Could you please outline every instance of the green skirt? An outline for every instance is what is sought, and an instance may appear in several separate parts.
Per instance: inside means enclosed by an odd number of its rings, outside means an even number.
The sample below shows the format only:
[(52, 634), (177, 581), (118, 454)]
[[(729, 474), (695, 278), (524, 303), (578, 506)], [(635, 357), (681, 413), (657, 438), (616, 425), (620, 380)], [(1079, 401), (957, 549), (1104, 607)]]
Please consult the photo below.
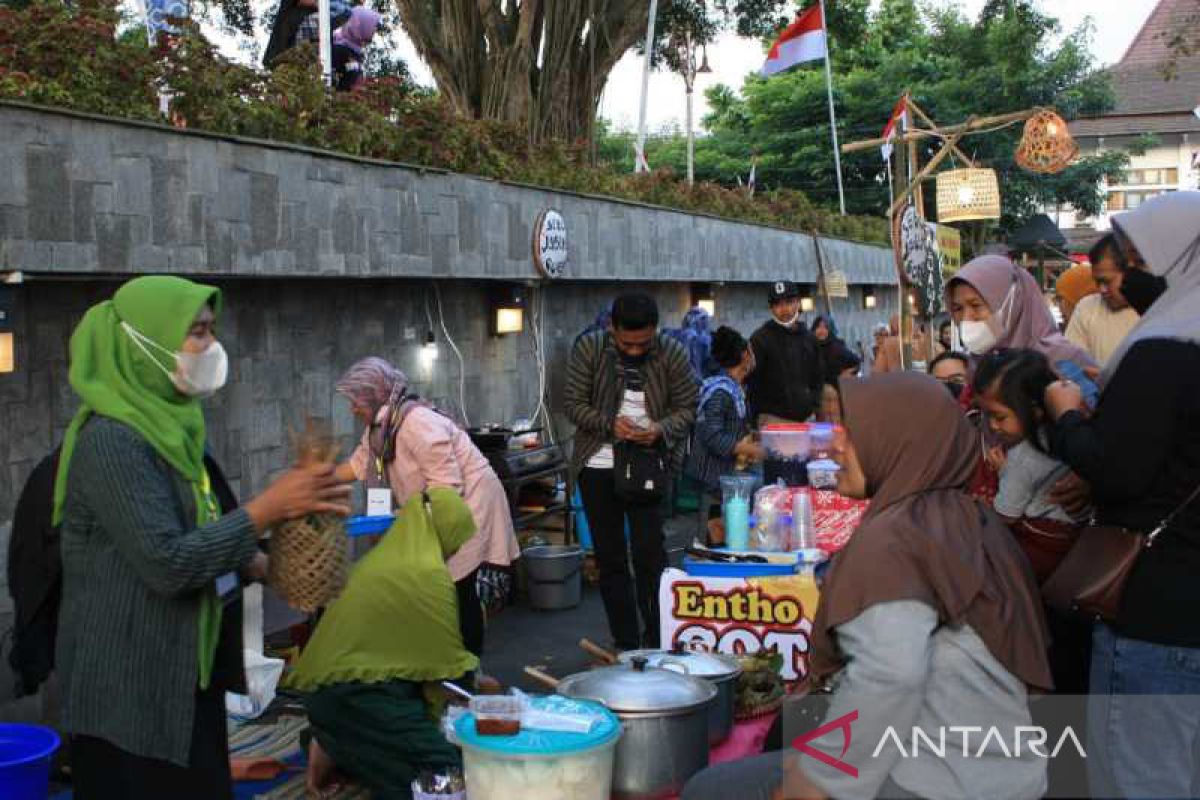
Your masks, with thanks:
[(443, 736), (436, 722), (430, 718), (420, 684), (401, 679), (376, 684), (348, 683), (331, 685), (313, 692), (304, 701), (317, 741), (342, 772), (371, 789), (378, 797), (387, 800), (410, 800), (412, 782), (422, 770), (461, 765), (461, 754)]

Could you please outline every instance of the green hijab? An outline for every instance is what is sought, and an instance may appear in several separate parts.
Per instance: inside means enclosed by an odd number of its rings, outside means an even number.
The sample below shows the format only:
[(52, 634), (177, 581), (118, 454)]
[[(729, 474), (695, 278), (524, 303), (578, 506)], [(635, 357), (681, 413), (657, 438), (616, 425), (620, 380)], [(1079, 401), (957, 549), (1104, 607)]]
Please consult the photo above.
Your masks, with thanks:
[(306, 691), (346, 682), (376, 683), (391, 680), (429, 681), (455, 678), (478, 667), (478, 659), (464, 648), (459, 627), (456, 589), (444, 561), (475, 534), (476, 527), (469, 508), (455, 491), (443, 488), (432, 488), (424, 495), (416, 494), (403, 507), (385, 537), (354, 566), (344, 591), (326, 610), (314, 634), (285, 683), (288, 687)]
[[(212, 521), (204, 463), (206, 436), (205, 423), (200, 402), (179, 392), (168, 376), (176, 368), (167, 353), (179, 351), (196, 317), (206, 304), (219, 314), (222, 299), (218, 289), (171, 276), (146, 276), (127, 282), (109, 299), (90, 308), (71, 336), (69, 382), (82, 402), (64, 437), (54, 492), (53, 521), (61, 524), (71, 460), (83, 425), (94, 414), (114, 419), (139, 432), (161, 457), (193, 485), (198, 525)], [(219, 632), (220, 608), (213, 588), (203, 595), (200, 618), (199, 676), (202, 689), (208, 685)], [(167, 352), (163, 354), (147, 344), (150, 356), (122, 326), (123, 321)]]

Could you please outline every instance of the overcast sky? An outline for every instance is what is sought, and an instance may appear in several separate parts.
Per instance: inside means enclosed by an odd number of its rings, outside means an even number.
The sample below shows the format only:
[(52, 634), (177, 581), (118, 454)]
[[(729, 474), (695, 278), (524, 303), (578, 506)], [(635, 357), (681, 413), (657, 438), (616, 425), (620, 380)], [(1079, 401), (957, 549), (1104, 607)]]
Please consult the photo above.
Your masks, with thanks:
[[(1072, 31), (1090, 16), (1095, 26), (1094, 50), (1100, 64), (1112, 64), (1120, 58), (1158, 0), (1035, 0), (1041, 9), (1060, 20), (1064, 34)], [(696, 89), (696, 126), (707, 112), (703, 89), (721, 82), (740, 90), (745, 75), (761, 67), (764, 56), (761, 42), (726, 34), (707, 50), (713, 74), (699, 76)], [(636, 129), (638, 114), (643, 60), (631, 50), (616, 66), (610, 76), (601, 103), (601, 115), (619, 128)], [(672, 127), (682, 128), (685, 115), (685, 97), (682, 79), (673, 73), (663, 72), (651, 74), (647, 109), (648, 129), (652, 132)], [(435, 85), (430, 73), (403, 32), (396, 32), (395, 43), (400, 55), (404, 57), (417, 81), (430, 86)], [(985, 0), (941, 0), (944, 4), (959, 5), (973, 18), (982, 7)], [(229, 55), (236, 55), (236, 48), (226, 39), (221, 49)], [(833, 54), (835, 72), (837, 67), (836, 50)]]

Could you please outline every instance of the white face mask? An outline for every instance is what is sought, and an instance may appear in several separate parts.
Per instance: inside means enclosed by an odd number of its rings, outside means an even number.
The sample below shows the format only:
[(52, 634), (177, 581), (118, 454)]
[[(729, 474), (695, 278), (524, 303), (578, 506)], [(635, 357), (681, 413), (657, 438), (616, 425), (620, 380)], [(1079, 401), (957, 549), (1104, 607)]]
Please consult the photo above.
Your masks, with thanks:
[(982, 355), (993, 349), (996, 344), (998, 337), (987, 321), (963, 321), (959, 327), (960, 338), (964, 346), (971, 354)]
[(964, 320), (959, 326), (959, 336), (964, 347), (973, 355), (983, 355), (994, 349), (998, 342), (999, 335), (996, 331), (996, 327), (1003, 329), (1007, 327), (1007, 317), (1010, 312), (1015, 296), (1016, 285), (1014, 281), (997, 312), (988, 321), (974, 321)]
[[(126, 322), (121, 325), (150, 360), (166, 374), (178, 391), (186, 396), (203, 399), (211, 396), (225, 385), (228, 372), (227, 354), (219, 341), (215, 341), (201, 353), (172, 352), (143, 335)], [(177, 367), (173, 371), (167, 370), (149, 350), (147, 344), (173, 358)]]

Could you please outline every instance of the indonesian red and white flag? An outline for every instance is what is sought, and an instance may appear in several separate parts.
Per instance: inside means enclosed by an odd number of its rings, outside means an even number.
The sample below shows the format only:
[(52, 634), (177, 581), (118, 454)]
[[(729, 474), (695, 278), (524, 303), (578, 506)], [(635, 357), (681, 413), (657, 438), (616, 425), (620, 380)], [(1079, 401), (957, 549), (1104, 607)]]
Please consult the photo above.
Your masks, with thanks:
[(890, 159), (893, 149), (892, 139), (899, 133), (899, 129), (908, 125), (907, 99), (909, 95), (902, 96), (894, 108), (891, 116), (880, 137), (889, 140), (881, 148), (882, 157), (886, 161)]
[(824, 58), (827, 53), (826, 32), (821, 8), (818, 3), (807, 10), (785, 29), (769, 51), (766, 61), (760, 71), (764, 77), (773, 75), (786, 70), (798, 64)]

